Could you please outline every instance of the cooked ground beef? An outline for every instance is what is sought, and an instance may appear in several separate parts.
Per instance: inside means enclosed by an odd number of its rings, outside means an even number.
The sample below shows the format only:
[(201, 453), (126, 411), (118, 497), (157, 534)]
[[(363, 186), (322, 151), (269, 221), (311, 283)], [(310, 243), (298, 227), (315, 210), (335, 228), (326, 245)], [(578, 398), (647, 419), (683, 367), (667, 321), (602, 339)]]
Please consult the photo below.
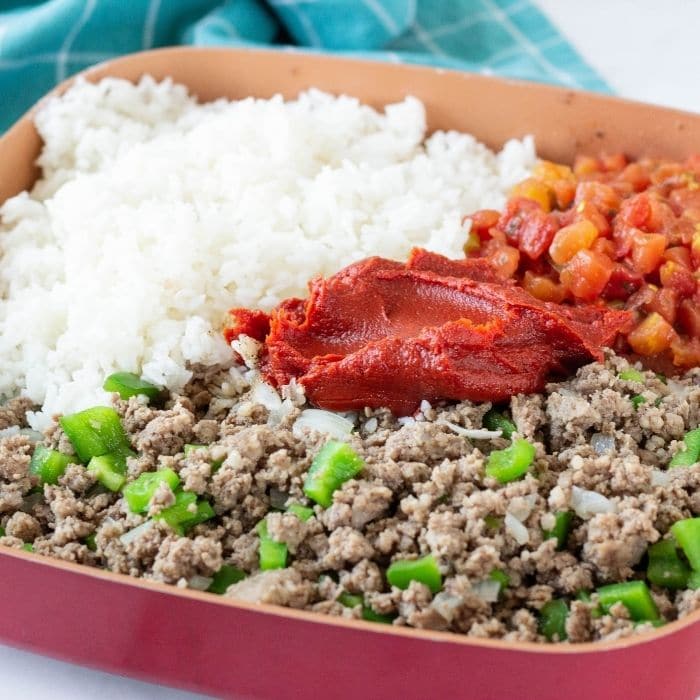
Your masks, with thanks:
[[(163, 521), (149, 518), (175, 502), (172, 490), (163, 483), (144, 515), (131, 514), (122, 497), (102, 489), (82, 465), (70, 464), (57, 484), (36, 492), (36, 479), (27, 472), (33, 447), (30, 436), (15, 434), (0, 439), (0, 544), (20, 548), (30, 541), (37, 553), (181, 586), (200, 585), (225, 563), (244, 569), (248, 577), (228, 588), (226, 596), (356, 618), (363, 608), (339, 603), (344, 594), (360, 595), (375, 614), (393, 616), (393, 623), (507, 640), (546, 641), (538, 630), (538, 612), (550, 599), (563, 597), (571, 601), (566, 626), (569, 642), (619, 638), (653, 628), (633, 623), (622, 604), (599, 616), (595, 592), (589, 601), (575, 599), (578, 591), (639, 577), (647, 546), (661, 539), (675, 521), (700, 514), (700, 466), (661, 471), (682, 445), (682, 436), (700, 424), (700, 369), (667, 383), (648, 371), (643, 384), (618, 378), (628, 361), (609, 353), (605, 363), (587, 365), (568, 381), (549, 385), (543, 395), (513, 397), (509, 408), (518, 433), (536, 446), (536, 460), (524, 478), (502, 485), (484, 473), (487, 454), (510, 444), (504, 438), (468, 439), (462, 431), (480, 428), (489, 404), (462, 403), (434, 407), (424, 402), (417, 416), (398, 420), (385, 410), (367, 410), (354, 417), (356, 427), (348, 441), (365, 462), (364, 470), (334, 493), (332, 505), (325, 509), (308, 501), (303, 490), (304, 475), (328, 436), (292, 426), (305, 406), (304, 396), (294, 384), (282, 391), (283, 404), (270, 411), (260, 403), (260, 392), (250, 388), (254, 373), (243, 368), (199, 368), (181, 396), (172, 396), (162, 407), (150, 406), (143, 397), (113, 401), (138, 456), (128, 460), (128, 480), (148, 470), (169, 467), (179, 473), (182, 487), (211, 502), (217, 516), (180, 537)], [(405, 591), (388, 585), (385, 572), (393, 560), (433, 554), (443, 574), (443, 588), (437, 595), (415, 580)], [(558, 552), (555, 539), (543, 539), (557, 511), (571, 510), (576, 488), (607, 497), (608, 512), (576, 514), (565, 548)], [(281, 570), (259, 571), (257, 523), (267, 516), (268, 537), (289, 547), (289, 567)], [(662, 615), (669, 621), (700, 608), (700, 592), (651, 588)], [(27, 402), (15, 401), (0, 410), (0, 427), (23, 426)], [(511, 581), (496, 596), (486, 594), (484, 585), (495, 568), (507, 573)], [(56, 424), (47, 430), (43, 444), (71, 453), (72, 447)], [(313, 507), (313, 516), (307, 521), (281, 509), (292, 503)], [(524, 524), (526, 535), (514, 538), (511, 516)], [(184, 445), (195, 441), (206, 447), (183, 454)], [(636, 407), (631, 399), (638, 394), (646, 399)]]

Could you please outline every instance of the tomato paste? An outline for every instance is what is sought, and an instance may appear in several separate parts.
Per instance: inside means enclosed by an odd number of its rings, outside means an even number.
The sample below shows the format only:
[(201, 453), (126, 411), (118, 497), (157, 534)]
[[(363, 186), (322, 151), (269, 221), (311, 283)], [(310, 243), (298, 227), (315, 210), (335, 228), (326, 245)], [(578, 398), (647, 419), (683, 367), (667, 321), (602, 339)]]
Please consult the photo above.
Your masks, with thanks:
[(278, 387), (294, 379), (304, 386), (309, 401), (332, 411), (385, 406), (401, 416), (412, 413), (422, 400), (444, 400), (505, 401), (515, 394), (541, 391), (549, 378), (568, 374), (586, 362), (602, 359), (602, 349), (630, 324), (630, 314), (596, 305), (568, 307), (541, 301), (511, 283), (500, 280), (486, 259), (451, 260), (416, 248), (405, 264), (375, 257), (351, 265), (328, 279), (312, 279), (309, 299), (287, 299), (271, 312), (268, 322), (244, 309), (232, 309), (233, 324), (226, 332), (229, 341), (243, 331), (264, 342), (261, 368), (267, 380)]

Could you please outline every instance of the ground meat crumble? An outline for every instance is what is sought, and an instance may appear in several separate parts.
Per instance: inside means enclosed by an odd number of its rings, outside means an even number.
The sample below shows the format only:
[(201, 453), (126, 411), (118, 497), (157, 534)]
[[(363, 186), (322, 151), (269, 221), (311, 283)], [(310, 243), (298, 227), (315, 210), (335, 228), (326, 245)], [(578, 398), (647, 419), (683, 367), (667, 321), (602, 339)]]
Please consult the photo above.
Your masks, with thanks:
[[(250, 384), (254, 373), (241, 367), (195, 367), (194, 378), (182, 393), (154, 406), (142, 397), (113, 401), (137, 456), (128, 460), (129, 481), (145, 471), (168, 467), (179, 473), (182, 488), (210, 501), (217, 516), (181, 536), (153, 516), (174, 503), (174, 492), (162, 483), (144, 515), (131, 514), (121, 495), (105, 491), (82, 465), (71, 463), (56, 485), (40, 487), (28, 470), (34, 442), (25, 429), (26, 399), (10, 401), (0, 411), (0, 524), (4, 531), (0, 545), (19, 548), (31, 543), (36, 553), (171, 584), (200, 587), (226, 563), (243, 569), (248, 577), (228, 587), (226, 596), (354, 618), (361, 616), (362, 608), (339, 603), (344, 594), (359, 595), (374, 614), (390, 616), (394, 624), (509, 640), (545, 641), (536, 624), (540, 608), (555, 597), (571, 600), (566, 629), (570, 643), (613, 639), (650, 630), (650, 625), (635, 625), (621, 604), (600, 616), (595, 595), (588, 601), (575, 599), (578, 591), (639, 577), (647, 546), (663, 538), (674, 521), (700, 514), (700, 465), (659, 473), (682, 446), (683, 435), (700, 424), (700, 369), (667, 382), (646, 371), (644, 384), (618, 377), (628, 362), (609, 352), (604, 363), (585, 366), (569, 381), (549, 385), (542, 395), (512, 397), (509, 409), (518, 434), (536, 446), (535, 462), (523, 479), (502, 485), (484, 474), (487, 454), (508, 444), (503, 438), (468, 439), (462, 429), (479, 429), (489, 404), (422, 405), (415, 417), (397, 419), (385, 410), (368, 410), (351, 416), (356, 427), (347, 440), (365, 462), (364, 470), (335, 492), (331, 506), (325, 509), (309, 501), (303, 491), (304, 475), (327, 436), (293, 425), (306, 403), (297, 386), (283, 388), (281, 407), (266, 408)], [(405, 591), (389, 586), (384, 573), (393, 560), (433, 554), (443, 574), (443, 589), (436, 594), (414, 580)], [(612, 511), (575, 518), (563, 552), (542, 531), (552, 527), (555, 512), (572, 508), (575, 488), (593, 491), (610, 500)], [(267, 516), (268, 536), (288, 546), (289, 567), (271, 571), (259, 571), (257, 523)], [(700, 608), (700, 592), (651, 589), (665, 620), (682, 617)], [(56, 423), (46, 431), (42, 444), (72, 454), (72, 447)], [(510, 583), (495, 596), (484, 595), (484, 583), (496, 568), (508, 574)], [(293, 502), (314, 509), (307, 521), (282, 509)], [(522, 522), (527, 536), (516, 539), (505, 522), (510, 515)], [(195, 442), (204, 447), (184, 453), (184, 445)], [(633, 404), (635, 395), (644, 395), (644, 403)]]

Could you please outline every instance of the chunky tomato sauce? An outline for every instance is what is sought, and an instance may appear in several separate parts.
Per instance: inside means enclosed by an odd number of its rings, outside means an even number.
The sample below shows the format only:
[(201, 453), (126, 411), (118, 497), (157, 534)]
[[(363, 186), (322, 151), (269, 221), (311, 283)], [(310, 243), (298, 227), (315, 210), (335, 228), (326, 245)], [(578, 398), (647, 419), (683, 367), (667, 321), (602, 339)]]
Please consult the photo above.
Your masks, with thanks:
[(537, 299), (512, 283), (501, 279), (489, 261), (481, 259), (452, 260), (416, 248), (405, 264), (376, 257), (351, 265), (330, 278), (312, 280), (308, 299), (286, 299), (268, 317), (239, 308), (231, 311), (233, 322), (226, 332), (229, 341), (244, 332), (264, 342), (262, 370), (267, 380), (278, 386), (295, 379), (304, 386), (309, 400), (322, 407), (337, 410), (385, 406), (401, 416), (415, 411), (421, 400), (466, 399), (477, 401), (507, 400), (514, 394), (541, 391), (550, 376), (568, 374), (586, 362), (602, 359), (601, 347), (612, 343), (619, 332), (628, 329), (632, 314), (599, 306), (564, 306)]
[(469, 216), (471, 230), (465, 248), (467, 255), (489, 260), (503, 279), (511, 279), (540, 300), (577, 305), (592, 302), (631, 311), (635, 321), (618, 350), (636, 353), (650, 362), (668, 361), (679, 367), (700, 366), (700, 155), (681, 162), (641, 161), (629, 162), (621, 155), (599, 158), (579, 157), (572, 168), (544, 161), (538, 164), (532, 177), (515, 187), (503, 213), (484, 209)]

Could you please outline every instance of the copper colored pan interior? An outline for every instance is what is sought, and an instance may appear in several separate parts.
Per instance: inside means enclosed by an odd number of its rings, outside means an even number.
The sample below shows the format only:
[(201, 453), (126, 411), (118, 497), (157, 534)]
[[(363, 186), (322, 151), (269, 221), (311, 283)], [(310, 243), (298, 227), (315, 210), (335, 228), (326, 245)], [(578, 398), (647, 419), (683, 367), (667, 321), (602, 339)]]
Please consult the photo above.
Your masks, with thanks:
[[(492, 148), (498, 148), (509, 138), (534, 135), (539, 156), (569, 163), (577, 152), (622, 151), (633, 157), (647, 156), (680, 159), (700, 150), (700, 116), (578, 91), (441, 70), (269, 51), (219, 49), (173, 48), (130, 55), (100, 65), (83, 73), (89, 81), (112, 75), (134, 81), (147, 73), (159, 79), (170, 77), (187, 86), (202, 102), (218, 98), (269, 97), (277, 93), (290, 97), (311, 86), (335, 93), (346, 93), (378, 108), (409, 95), (419, 97), (427, 107), (429, 130), (454, 129), (471, 133)], [(328, 624), (363, 628), (374, 633), (417, 636), (430, 640), (552, 654), (595, 652), (639, 645), (683, 628), (700, 620), (700, 611), (645, 636), (592, 644), (547, 645), (475, 639), (455, 634), (383, 627), (366, 622), (345, 620), (270, 606), (257, 606), (217, 597), (218, 604), (263, 611), (267, 613)], [(0, 141), (0, 202), (32, 186), (38, 174), (34, 162), (42, 146), (29, 112)], [(213, 596), (154, 583), (11, 550), (0, 555), (29, 559), (42, 566), (79, 572), (86, 576), (111, 579), (186, 597), (212, 602)], [(70, 80), (57, 88), (60, 93), (70, 84)]]

